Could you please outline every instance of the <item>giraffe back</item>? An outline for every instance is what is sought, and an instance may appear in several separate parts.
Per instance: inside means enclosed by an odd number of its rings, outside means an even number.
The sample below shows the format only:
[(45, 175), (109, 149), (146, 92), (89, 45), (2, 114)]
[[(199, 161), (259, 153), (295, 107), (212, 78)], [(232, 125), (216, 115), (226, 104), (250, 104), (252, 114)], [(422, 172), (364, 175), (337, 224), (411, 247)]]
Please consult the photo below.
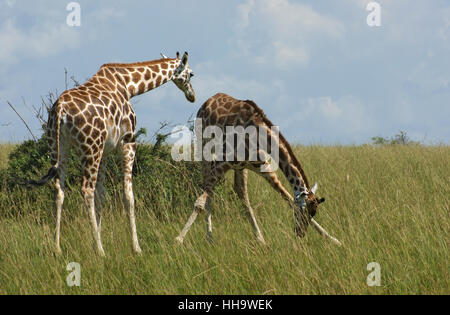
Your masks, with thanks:
[[(202, 118), (202, 127), (205, 128), (209, 126), (217, 126), (225, 132), (227, 126), (242, 126), (245, 128), (249, 126), (263, 127), (269, 130), (275, 126), (268, 118), (262, 109), (256, 103), (251, 100), (238, 100), (224, 93), (218, 93), (206, 101), (201, 107), (197, 114), (197, 118)], [(301, 174), (308, 189), (310, 187), (304, 171), (299, 162), (290, 145), (281, 132), (278, 135), (280, 150), (280, 156), (284, 157), (292, 161)], [(270, 145), (270, 136), (267, 141)]]

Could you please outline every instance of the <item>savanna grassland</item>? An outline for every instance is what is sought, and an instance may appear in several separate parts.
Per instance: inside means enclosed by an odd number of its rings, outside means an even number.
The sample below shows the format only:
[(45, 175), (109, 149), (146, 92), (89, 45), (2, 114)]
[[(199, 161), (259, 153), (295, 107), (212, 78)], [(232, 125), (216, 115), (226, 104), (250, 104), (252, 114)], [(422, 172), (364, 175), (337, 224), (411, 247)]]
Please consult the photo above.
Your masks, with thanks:
[[(51, 186), (31, 190), (8, 183), (7, 176), (3, 176), (0, 193), (0, 294), (449, 294), (450, 168), (450, 146), (385, 145), (381, 146), (365, 145), (345, 147), (297, 146), (295, 151), (310, 181), (320, 183), (317, 195), (326, 199), (315, 218), (322, 226), (344, 243), (343, 247), (337, 247), (310, 228), (304, 240), (295, 237), (292, 209), (261, 177), (250, 173), (249, 196), (268, 246), (261, 246), (256, 241), (243, 207), (232, 189), (232, 173), (218, 189), (212, 203), (214, 244), (207, 242), (204, 214), (199, 217), (188, 234), (183, 245), (176, 245), (174, 239), (189, 217), (198, 189), (199, 172), (195, 165), (171, 163), (157, 155), (147, 157), (150, 167), (139, 169), (134, 180), (138, 234), (143, 252), (141, 256), (132, 254), (128, 220), (122, 204), (121, 183), (110, 174), (102, 224), (102, 235), (107, 258), (100, 258), (95, 253), (88, 219), (83, 207), (78, 178), (69, 183), (63, 213), (61, 241), (62, 255), (53, 253), (54, 206)], [(366, 284), (367, 264), (377, 261), (381, 267), (381, 287), (370, 287)], [(81, 287), (70, 287), (66, 284), (68, 262), (81, 263)], [(8, 164), (6, 152), (13, 150), (13, 145), (0, 146), (1, 168), (5, 173)], [(45, 174), (48, 168), (36, 170), (38, 176)]]

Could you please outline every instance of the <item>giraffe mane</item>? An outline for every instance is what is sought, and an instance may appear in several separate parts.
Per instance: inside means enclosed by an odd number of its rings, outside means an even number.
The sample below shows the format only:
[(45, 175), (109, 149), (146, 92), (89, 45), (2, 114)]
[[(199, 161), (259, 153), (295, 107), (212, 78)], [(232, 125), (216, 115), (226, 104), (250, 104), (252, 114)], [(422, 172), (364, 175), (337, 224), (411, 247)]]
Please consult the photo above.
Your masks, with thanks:
[(163, 62), (175, 60), (175, 58), (163, 58), (159, 59), (156, 59), (158, 60), (139, 62), (131, 63), (108, 63), (103, 65), (102, 67), (119, 67), (123, 68), (130, 67), (137, 67), (148, 66)]
[[(279, 139), (282, 144), (286, 149), (293, 163), (299, 171), (305, 183), (308, 190), (310, 189), (309, 183), (305, 173), (301, 165), (293, 151), (291, 146), (287, 140), (286, 140), (281, 132), (279, 132)], [(263, 111), (256, 103), (251, 100), (245, 100), (244, 102), (248, 104), (253, 107), (253, 108), (261, 118), (262, 120), (269, 128), (274, 126), (274, 125), (267, 117)]]

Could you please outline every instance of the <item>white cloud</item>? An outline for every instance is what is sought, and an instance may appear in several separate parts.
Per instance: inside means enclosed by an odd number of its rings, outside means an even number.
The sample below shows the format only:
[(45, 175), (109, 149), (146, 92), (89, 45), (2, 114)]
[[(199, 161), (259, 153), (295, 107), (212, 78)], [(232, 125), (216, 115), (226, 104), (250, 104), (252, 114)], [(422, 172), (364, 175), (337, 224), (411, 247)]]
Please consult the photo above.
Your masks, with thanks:
[(271, 20), (267, 21), (271, 24), (277, 34), (283, 36), (299, 36), (295, 31), (314, 32), (321, 32), (328, 35), (335, 36), (339, 36), (342, 31), (342, 27), (341, 23), (334, 19), (320, 14), (309, 6), (297, 3), (292, 3), (287, 0), (266, 0), (260, 2), (259, 12)]
[(124, 10), (120, 10), (116, 8), (107, 6), (100, 8), (98, 11), (94, 12), (93, 16), (103, 21), (113, 18), (125, 17), (125, 12)]
[[(66, 23), (66, 16), (70, 13), (66, 9), (65, 5), (53, 6), (49, 4), (41, 6), (35, 4), (23, 5), (19, 8), (5, 12), (7, 17), (0, 24), (0, 66), (3, 71), (8, 67), (17, 63), (24, 58), (30, 58), (37, 59), (45, 57), (54, 56), (66, 51), (79, 48), (83, 44), (81, 40), (89, 41), (98, 40), (99, 34), (103, 34), (110, 24), (125, 16), (125, 11), (112, 6), (102, 6), (95, 10), (89, 10), (82, 6), (81, 11), (82, 27), (69, 27)], [(11, 8), (16, 5), (14, 0), (5, 0), (4, 4)], [(85, 22), (92, 24), (88, 27), (83, 27)], [(22, 22), (26, 19), (26, 23)]]
[(6, 5), (10, 8), (11, 8), (15, 5), (16, 1), (17, 0), (5, 0)]
[(373, 2), (372, 0), (347, 0), (347, 1), (360, 8), (360, 9), (364, 9), (365, 10), (367, 6), (368, 3)]
[(377, 118), (372, 116), (366, 105), (356, 97), (352, 95), (348, 95), (335, 99), (329, 96), (312, 97), (284, 103), (284, 106), (280, 106), (273, 121), (279, 121), (281, 132), (300, 136), (301, 137), (292, 139), (296, 141), (299, 140), (303, 142), (310, 143), (322, 142), (328, 143), (361, 142), (368, 141), (376, 132), (376, 123)]
[(310, 98), (307, 102), (309, 106), (318, 109), (320, 112), (322, 114), (328, 118), (333, 119), (340, 119), (342, 115), (343, 111), (341, 107), (339, 106), (337, 102), (333, 101), (332, 101), (331, 97), (327, 96), (329, 97)]
[(239, 19), (239, 23), (237, 24), (237, 28), (242, 29), (244, 29), (249, 26), (250, 22), (249, 17), (250, 12), (253, 10), (255, 2), (254, 0), (249, 0), (244, 3), (239, 5), (238, 5), (237, 9), (238, 11)]
[[(441, 28), (438, 33), (439, 38), (440, 38), (444, 41), (448, 41), (448, 40), (450, 36), (450, 19), (449, 17), (445, 17), (444, 21), (444, 25)], [(450, 10), (448, 10), (449, 11), (450, 13)]]
[(319, 13), (310, 6), (285, 0), (263, 0), (257, 1), (250, 0), (238, 6), (238, 19), (235, 29), (235, 38), (231, 41), (235, 41), (242, 54), (254, 56), (254, 61), (261, 64), (272, 63), (281, 68), (306, 65), (311, 58), (312, 48), (317, 40), (325, 38), (340, 38), (345, 30), (342, 24), (337, 20)]
[(24, 30), (17, 27), (13, 18), (8, 18), (0, 27), (0, 61), (0, 65), (4, 68), (16, 63), (23, 57), (32, 58), (40, 58), (55, 55), (65, 50), (77, 47), (80, 41), (78, 33), (64, 24), (57, 25), (49, 23), (40, 23), (33, 26), (29, 30)]
[(230, 75), (218, 74), (217, 75), (211, 74), (205, 74), (200, 77), (200, 75), (193, 84), (197, 92), (198, 100), (204, 101), (208, 98), (219, 92), (227, 93), (237, 98), (243, 98), (247, 99), (253, 97), (261, 98), (270, 93), (269, 86), (262, 82), (255, 80), (250, 80), (240, 79)]

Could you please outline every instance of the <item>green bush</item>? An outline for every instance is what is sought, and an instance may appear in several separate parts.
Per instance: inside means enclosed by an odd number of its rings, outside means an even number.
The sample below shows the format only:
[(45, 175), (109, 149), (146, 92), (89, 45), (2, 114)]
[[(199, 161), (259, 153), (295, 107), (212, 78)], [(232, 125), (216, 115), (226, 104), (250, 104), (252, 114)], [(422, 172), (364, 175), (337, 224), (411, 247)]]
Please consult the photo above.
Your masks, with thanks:
[(393, 137), (389, 138), (385, 138), (380, 136), (374, 137), (372, 137), (372, 144), (377, 145), (419, 145), (422, 143), (415, 141), (411, 140), (409, 136), (408, 137), (407, 132), (403, 131), (400, 130), (398, 134)]
[[(151, 144), (138, 142), (136, 156), (133, 171), (134, 192), (137, 200), (144, 208), (154, 212), (158, 218), (167, 219), (170, 214), (160, 209), (176, 209), (180, 207), (191, 207), (198, 194), (202, 179), (200, 163), (190, 162), (175, 162), (171, 157), (170, 151), (171, 147), (164, 142), (165, 138), (161, 135), (155, 145)], [(54, 190), (50, 182), (44, 187), (30, 188), (22, 184), (30, 179), (37, 179), (45, 175), (51, 166), (47, 140), (44, 135), (38, 142), (26, 141), (15, 147), (10, 154), (7, 169), (0, 172), (0, 180), (1, 190), (6, 193), (0, 199), (0, 206), (3, 211), (14, 215), (20, 212), (20, 196), (24, 196), (27, 202), (36, 203), (36, 208), (40, 208), (38, 200), (52, 199)], [(121, 198), (123, 178), (121, 159), (117, 154), (111, 154), (107, 157), (106, 176), (105, 184), (108, 198)], [(75, 191), (79, 194), (82, 177), (82, 170), (80, 160), (75, 152), (71, 152), (68, 162), (66, 183), (68, 195)], [(137, 135), (144, 134), (140, 130)], [(47, 210), (49, 205), (42, 207)]]
[[(9, 187), (20, 185), (29, 180), (39, 178), (46, 174), (51, 165), (50, 164), (50, 154), (47, 140), (45, 133), (37, 142), (30, 140), (26, 141), (15, 147), (15, 149), (9, 154), (8, 167), (6, 171), (6, 182)], [(68, 178), (69, 184), (75, 177), (79, 177), (81, 173), (79, 167), (75, 167), (79, 161), (78, 156), (72, 153), (69, 160), (68, 171)]]

